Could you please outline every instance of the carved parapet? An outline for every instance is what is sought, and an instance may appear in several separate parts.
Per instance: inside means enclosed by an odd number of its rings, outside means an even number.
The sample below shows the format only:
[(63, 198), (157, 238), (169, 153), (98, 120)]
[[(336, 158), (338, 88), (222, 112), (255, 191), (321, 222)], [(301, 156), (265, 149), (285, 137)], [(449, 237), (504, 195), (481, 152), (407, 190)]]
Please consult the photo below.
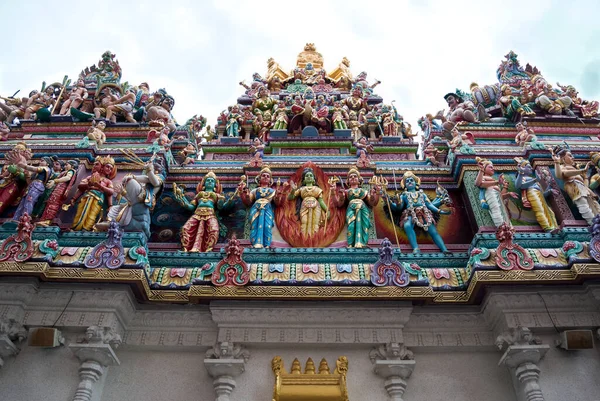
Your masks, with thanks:
[(324, 358), (320, 361), (318, 370), (311, 358), (308, 359), (303, 374), (300, 363), (296, 358), (292, 364), (292, 368), (290, 374), (286, 371), (281, 357), (277, 356), (272, 359), (272, 369), (275, 375), (275, 384), (274, 388), (273, 401), (287, 401), (300, 400), (309, 401), (322, 401), (331, 400), (348, 401), (348, 396), (346, 382), (346, 377), (348, 369), (348, 359), (344, 356), (339, 357), (336, 363), (336, 368), (332, 374), (327, 362)]
[(3, 358), (15, 355), (21, 350), (18, 347), (18, 343), (22, 342), (27, 336), (27, 332), (22, 325), (13, 319), (6, 319), (2, 318), (0, 321), (0, 369), (4, 364)]
[(225, 258), (218, 263), (211, 277), (212, 283), (216, 286), (245, 286), (249, 281), (250, 273), (248, 265), (243, 261), (242, 256), (244, 249), (234, 234), (228, 242), (225, 248), (226, 255)]

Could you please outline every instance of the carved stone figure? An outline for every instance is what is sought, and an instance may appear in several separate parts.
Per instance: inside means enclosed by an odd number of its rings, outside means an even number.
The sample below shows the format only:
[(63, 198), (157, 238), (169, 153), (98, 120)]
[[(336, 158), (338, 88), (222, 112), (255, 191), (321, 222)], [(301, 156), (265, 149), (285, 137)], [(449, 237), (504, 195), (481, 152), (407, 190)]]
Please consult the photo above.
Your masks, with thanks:
[(324, 224), (324, 220), (329, 217), (329, 210), (323, 199), (323, 190), (316, 185), (314, 172), (311, 168), (307, 168), (303, 171), (301, 181), (302, 185), (299, 189), (294, 182), (283, 184), (291, 186), (291, 191), (288, 196), (288, 200), (293, 200), (297, 199), (297, 215), (301, 223), (301, 233), (306, 236), (310, 236), (318, 231), (320, 226)]
[(56, 178), (49, 180), (48, 185), (52, 191), (49, 197), (45, 203), (45, 207), (38, 223), (40, 225), (50, 225), (56, 217), (60, 211), (61, 206), (64, 202), (70, 189), (74, 184), (76, 177), (76, 173), (79, 163), (77, 160), (70, 160), (65, 163), (64, 169)]
[(62, 115), (66, 115), (69, 111), (71, 107), (77, 109), (83, 104), (84, 100), (88, 98), (89, 94), (85, 86), (85, 82), (81, 77), (77, 81), (76, 85), (72, 87), (69, 93), (69, 98), (63, 102), (59, 114)]

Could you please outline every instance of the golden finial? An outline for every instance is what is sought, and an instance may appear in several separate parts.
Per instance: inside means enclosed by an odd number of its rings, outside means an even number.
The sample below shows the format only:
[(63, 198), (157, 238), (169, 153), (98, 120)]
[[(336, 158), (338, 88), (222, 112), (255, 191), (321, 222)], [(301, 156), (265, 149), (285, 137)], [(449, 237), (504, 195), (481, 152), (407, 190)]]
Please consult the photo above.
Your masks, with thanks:
[(305, 374), (310, 374), (314, 375), (316, 370), (315, 367), (315, 365), (312, 359), (312, 358), (309, 357), (307, 360), (305, 367)]
[(301, 365), (298, 359), (296, 358), (295, 358), (292, 364), (291, 374), (301, 374)]
[(284, 374), (286, 373), (283, 362), (282, 358), (279, 356), (275, 356), (272, 361), (272, 369), (275, 374)]
[(319, 374), (331, 374), (330, 369), (327, 362), (325, 358), (324, 358), (320, 361), (319, 370)]

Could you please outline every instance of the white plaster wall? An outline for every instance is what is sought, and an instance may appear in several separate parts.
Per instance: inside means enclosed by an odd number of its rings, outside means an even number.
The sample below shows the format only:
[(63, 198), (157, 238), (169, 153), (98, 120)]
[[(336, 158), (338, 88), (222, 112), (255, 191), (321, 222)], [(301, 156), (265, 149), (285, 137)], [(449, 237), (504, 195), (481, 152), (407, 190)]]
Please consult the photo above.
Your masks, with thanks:
[(497, 365), (502, 354), (498, 352), (425, 352), (415, 352), (416, 367), (408, 383), (407, 391), (404, 396), (404, 401), (439, 401), (444, 400), (477, 401), (517, 401), (508, 369)]
[(204, 352), (177, 351), (146, 351), (124, 350), (118, 349), (117, 354), (121, 364), (110, 368), (107, 375), (102, 397), (102, 401), (140, 400), (149, 401), (182, 401), (199, 400), (204, 401), (214, 400), (215, 397), (211, 379), (208, 375), (203, 363), (204, 357)]
[(282, 357), (287, 371), (289, 372), (294, 358), (298, 358), (301, 363), (303, 371), (307, 359), (311, 356), (317, 368), (322, 358), (326, 358), (332, 373), (335, 368), (335, 362), (339, 356), (345, 356), (349, 359), (348, 379), (349, 401), (387, 401), (388, 397), (383, 385), (383, 380), (372, 372), (372, 365), (368, 356), (370, 347), (326, 347), (303, 346), (296, 344), (288, 347), (266, 348), (258, 348), (248, 347), (251, 353), (250, 359), (246, 366), (246, 372), (237, 378), (237, 386), (232, 395), (232, 401), (271, 401), (273, 394), (274, 377), (271, 367), (271, 360), (278, 355)]
[(68, 400), (72, 398), (79, 382), (78, 374), (79, 364), (78, 360), (67, 347), (47, 348), (23, 346), (20, 353), (15, 357), (6, 358), (4, 367), (0, 371), (0, 400), (13, 401), (52, 400)]
[(538, 364), (541, 370), (540, 383), (543, 393), (547, 401), (600, 401), (600, 345), (598, 340), (592, 350), (567, 351), (553, 346), (556, 336), (542, 336), (543, 343), (552, 345), (543, 360)]

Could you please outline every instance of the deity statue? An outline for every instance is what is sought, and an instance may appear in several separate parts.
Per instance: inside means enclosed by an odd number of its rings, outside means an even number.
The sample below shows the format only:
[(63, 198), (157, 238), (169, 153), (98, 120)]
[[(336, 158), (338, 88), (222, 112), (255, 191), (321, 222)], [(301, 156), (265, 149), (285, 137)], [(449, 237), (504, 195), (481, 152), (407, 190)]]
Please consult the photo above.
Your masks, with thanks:
[(349, 118), (348, 114), (339, 101), (336, 101), (334, 104), (332, 116), (333, 128), (337, 130), (342, 130), (349, 129), (346, 122)]
[(598, 112), (600, 104), (598, 101), (591, 101), (583, 100), (578, 96), (578, 92), (573, 85), (562, 86), (557, 82), (557, 86), (563, 91), (565, 95), (571, 98), (573, 102), (572, 106), (580, 111), (583, 118), (594, 118), (598, 116)]
[(373, 89), (378, 85), (381, 84), (381, 81), (377, 80), (372, 84), (369, 84), (367, 80), (367, 73), (363, 71), (363, 72), (359, 73), (356, 78), (352, 81), (355, 88), (360, 88), (363, 92), (364, 93), (369, 93), (369, 94), (373, 93)]
[(177, 153), (183, 158), (181, 165), (184, 166), (195, 163), (198, 154), (198, 150), (194, 144), (192, 142), (188, 141), (185, 147)]
[(99, 149), (106, 140), (106, 136), (104, 131), (106, 127), (106, 122), (102, 120), (97, 121), (93, 121), (92, 126), (88, 129), (87, 133), (87, 137), (89, 141), (94, 141)]
[(578, 209), (582, 217), (586, 220), (588, 224), (592, 224), (593, 217), (600, 212), (600, 204), (598, 203), (596, 194), (588, 187), (586, 173), (592, 162), (587, 163), (584, 169), (577, 168), (569, 146), (565, 141), (563, 144), (556, 145), (551, 149), (555, 170), (555, 177), (564, 181), (564, 189)]
[(34, 173), (25, 194), (22, 198), (13, 216), (13, 221), (18, 221), (22, 215), (26, 213), (31, 216), (34, 207), (36, 203), (45, 190), (46, 185), (52, 174), (52, 171), (50, 167), (53, 163), (53, 160), (49, 157), (42, 157), (36, 167), (22, 162), (18, 164), (18, 167), (31, 172)]
[(31, 217), (39, 217), (43, 213), (46, 208), (46, 204), (53, 190), (54, 182), (53, 182), (63, 171), (65, 165), (64, 161), (58, 159), (56, 155), (50, 157), (51, 161), (51, 165), (49, 165), (51, 173), (46, 183), (44, 191), (38, 198), (34, 206), (33, 210), (30, 214)]
[(77, 109), (83, 104), (84, 100), (88, 98), (89, 95), (87, 90), (85, 87), (85, 81), (80, 77), (77, 81), (76, 85), (72, 87), (69, 93), (69, 97), (62, 105), (59, 114), (62, 115), (66, 115), (71, 107)]
[(475, 108), (471, 101), (466, 101), (461, 97), (455, 93), (447, 93), (444, 97), (449, 107), (448, 113), (444, 117), (441, 111), (435, 118), (441, 118), (443, 122), (442, 127), (449, 133), (458, 123), (477, 123), (478, 121), (477, 117), (474, 111)]
[(525, 122), (521, 123), (521, 122), (514, 125), (518, 132), (515, 138), (515, 141), (519, 146), (524, 147), (529, 144), (532, 149), (545, 149), (545, 145), (537, 141), (537, 137), (532, 129), (528, 127)]
[(114, 90), (110, 86), (106, 86), (100, 90), (96, 100), (99, 102), (93, 111), (96, 119), (100, 119), (102, 117), (107, 115), (107, 111), (109, 106), (116, 104), (119, 99), (116, 95)]
[(268, 167), (263, 167), (259, 174), (255, 180), (258, 186), (254, 189), (250, 191), (243, 177), (238, 186), (238, 190), (241, 199), (245, 206), (250, 206), (249, 214), (251, 231), (250, 236), (251, 243), (254, 248), (270, 248), (272, 239), (272, 231), (274, 224), (274, 213), (273, 202), (276, 194), (276, 190), (272, 188), (273, 184), (272, 173)]
[(352, 167), (347, 174), (347, 182), (348, 188), (338, 187), (336, 185), (337, 180), (332, 180), (330, 183), (333, 194), (333, 205), (336, 207), (342, 207), (348, 201), (346, 213), (347, 233), (347, 243), (349, 248), (362, 248), (367, 246), (369, 237), (369, 231), (373, 225), (370, 208), (376, 207), (379, 202), (380, 198), (381, 187), (378, 182), (373, 181), (369, 189), (362, 188), (363, 180), (357, 168)]
[(239, 85), (243, 86), (246, 90), (245, 94), (250, 97), (254, 96), (258, 91), (259, 88), (266, 86), (269, 83), (261, 77), (259, 73), (254, 73), (253, 76), (253, 80), (250, 86), (249, 86), (243, 81), (239, 82)]
[(61, 206), (66, 199), (68, 193), (75, 182), (76, 174), (79, 164), (78, 160), (69, 160), (64, 165), (64, 169), (56, 178), (49, 180), (47, 185), (51, 190), (50, 195), (45, 203), (45, 207), (38, 223), (40, 226), (50, 226), (60, 211)]
[(16, 117), (22, 118), (24, 114), (25, 109), (25, 105), (28, 99), (29, 98), (15, 98), (14, 95), (11, 97), (4, 97), (0, 96), (0, 99), (4, 101), (4, 103), (0, 102), (0, 120), (5, 121), (10, 125)]
[(176, 123), (171, 113), (172, 110), (175, 104), (175, 99), (166, 92), (166, 90), (161, 88), (153, 94), (153, 98), (152, 99), (145, 108), (147, 114), (146, 119), (151, 123), (162, 120), (172, 134), (176, 129)]
[(71, 229), (75, 231), (92, 231), (96, 222), (102, 218), (104, 207), (106, 204), (109, 208), (112, 204), (112, 197), (114, 193), (112, 180), (116, 177), (117, 169), (114, 159), (109, 156), (97, 156), (94, 162), (91, 175), (85, 178), (79, 183), (77, 191), (73, 197), (69, 204), (64, 205), (62, 209), (66, 210), (78, 201), (76, 213), (72, 224)]
[(538, 179), (529, 161), (520, 157), (514, 157), (517, 164), (517, 175), (515, 183), (516, 189), (521, 190), (521, 198), (524, 207), (533, 209), (538, 223), (544, 230), (549, 232), (557, 229), (558, 225), (554, 213), (548, 204), (545, 199), (545, 195), (550, 193), (551, 191), (544, 192)]
[(383, 129), (382, 136), (398, 136), (398, 125), (396, 121), (392, 112), (386, 104), (382, 108), (382, 113), (379, 118), (383, 125)]
[(423, 150), (424, 158), (427, 163), (436, 167), (439, 167), (441, 163), (438, 161), (437, 157), (441, 152), (432, 144), (434, 143), (429, 142), (429, 144)]
[(593, 190), (597, 193), (600, 188), (600, 152), (590, 152), (590, 157), (594, 167), (595, 173), (590, 176), (589, 183), (589, 188)]
[(253, 127), (256, 134), (258, 138), (262, 141), (268, 141), (268, 135), (273, 125), (271, 112), (267, 109), (264, 113), (257, 109), (256, 108), (255, 113), (256, 118), (253, 123)]
[(504, 223), (511, 224), (509, 215), (505, 207), (502, 195), (503, 188), (501, 188), (500, 181), (504, 182), (503, 175), (500, 176), (501, 180), (496, 180), (494, 177), (495, 170), (492, 162), (486, 159), (475, 157), (479, 168), (479, 172), (475, 180), (475, 185), (480, 188), (480, 202), (482, 208), (488, 210), (495, 226), (498, 227)]
[(509, 84), (504, 84), (501, 88), (502, 96), (498, 99), (498, 103), (499, 103), (502, 109), (503, 115), (510, 120), (513, 120), (517, 115), (521, 116), (536, 116), (535, 112), (526, 104), (521, 104), (518, 97), (513, 95), (512, 88)]
[(285, 104), (281, 103), (279, 107), (276, 109), (274, 114), (272, 118), (274, 122), (273, 129), (278, 130), (284, 130), (288, 128), (289, 122), (289, 117), (287, 116), (287, 112)]
[(30, 119), (31, 115), (35, 113), (43, 108), (47, 108), (53, 106), (56, 101), (54, 97), (55, 87), (51, 85), (41, 92), (37, 92), (30, 96), (28, 102), (27, 100), (26, 108), (23, 115), (23, 119)]
[(351, 135), (354, 142), (358, 142), (363, 135), (364, 124), (358, 121), (358, 114), (353, 109), (349, 114), (348, 128), (352, 129), (351, 130)]
[(443, 204), (451, 204), (447, 191), (439, 185), (436, 191), (436, 198), (432, 200), (419, 188), (421, 183), (421, 179), (409, 170), (403, 176), (401, 182), (402, 193), (390, 199), (385, 191), (384, 195), (388, 200), (392, 212), (402, 212), (400, 222), (406, 234), (414, 253), (420, 253), (417, 241), (415, 226), (419, 227), (429, 234), (433, 241), (442, 252), (448, 252), (443, 240), (437, 231), (435, 215), (449, 215), (452, 211), (440, 209)]
[(264, 158), (264, 152), (265, 146), (261, 139), (257, 137), (255, 137), (252, 144), (249, 148), (248, 151), (252, 153), (253, 159), (251, 164), (257, 167), (258, 167), (263, 164), (262, 163), (262, 159)]
[(374, 152), (374, 150), (373, 145), (369, 143), (367, 138), (363, 135), (359, 140), (359, 141), (354, 143), (354, 147), (355, 146), (357, 150), (356, 154), (357, 158), (361, 159), (362, 158), (368, 158), (368, 152)]
[(185, 252), (211, 252), (219, 237), (219, 222), (216, 213), (217, 209), (225, 208), (232, 198), (225, 202), (225, 197), (221, 194), (222, 190), (219, 180), (213, 172), (208, 172), (202, 179), (196, 189), (197, 193), (193, 200), (190, 201), (185, 195), (182, 188), (174, 184), (173, 190), (175, 198), (180, 205), (186, 209), (194, 213), (187, 221), (182, 228), (181, 233), (181, 244)]
[(18, 166), (28, 162), (32, 156), (31, 151), (24, 142), (20, 142), (4, 155), (8, 163), (3, 166), (0, 176), (0, 215), (17, 200), (27, 185), (27, 178), (24, 169)]
[(259, 110), (262, 112), (268, 111), (272, 112), (277, 104), (277, 101), (271, 96), (269, 91), (266, 87), (262, 86), (257, 90), (256, 99), (253, 101), (252, 108), (253, 111)]
[(10, 133), (10, 129), (7, 124), (4, 121), (0, 121), (0, 141), (7, 141)]
[(121, 97), (116, 100), (111, 104), (106, 107), (106, 119), (112, 121), (114, 124), (116, 121), (116, 116), (119, 115), (123, 116), (127, 122), (132, 123), (138, 123), (133, 117), (134, 104), (136, 97), (135, 91), (133, 87), (129, 87), (126, 91), (125, 95)]
[(166, 178), (163, 165), (153, 157), (142, 165), (139, 160), (134, 163), (143, 167), (141, 175), (126, 174), (122, 179), (116, 199), (116, 204), (110, 207), (107, 214), (107, 221), (98, 223), (93, 227), (99, 231), (108, 231), (111, 221), (117, 221), (124, 231), (139, 231), (144, 233), (149, 240), (151, 234), (150, 230), (151, 220), (150, 212), (154, 209)]
[(229, 113), (227, 114), (226, 133), (228, 137), (238, 137), (241, 130), (241, 126), (243, 122), (242, 114), (241, 116), (240, 112), (239, 107), (237, 104), (230, 107)]
[(467, 131), (462, 135), (456, 127), (451, 130), (452, 140), (448, 141), (449, 152), (449, 156), (448, 161), (449, 165), (452, 165), (457, 154), (475, 154), (475, 150), (473, 149), (471, 145), (475, 144), (475, 139), (473, 134), (469, 131)]
[(348, 97), (342, 100), (342, 102), (349, 110), (353, 110), (359, 112), (363, 107), (365, 110), (369, 110), (369, 107), (365, 99), (364, 99), (362, 90), (358, 86), (352, 90), (351, 96)]
[(531, 78), (531, 82), (533, 86), (532, 91), (536, 105), (549, 114), (560, 114), (563, 112), (568, 115), (573, 115), (573, 112), (569, 109), (573, 101), (569, 96), (563, 95), (559, 95), (547, 82), (541, 75), (536, 75)]
[[(310, 236), (316, 233), (324, 222), (325, 219), (329, 218), (330, 213), (328, 208), (323, 199), (323, 190), (316, 185), (314, 172), (312, 168), (306, 167), (302, 173), (301, 183), (302, 185), (299, 189), (293, 181), (287, 182), (283, 186), (291, 185), (291, 190), (288, 196), (287, 200), (296, 200), (296, 214), (301, 223), (301, 233), (306, 236)], [(323, 214), (325, 211), (325, 217)]]

